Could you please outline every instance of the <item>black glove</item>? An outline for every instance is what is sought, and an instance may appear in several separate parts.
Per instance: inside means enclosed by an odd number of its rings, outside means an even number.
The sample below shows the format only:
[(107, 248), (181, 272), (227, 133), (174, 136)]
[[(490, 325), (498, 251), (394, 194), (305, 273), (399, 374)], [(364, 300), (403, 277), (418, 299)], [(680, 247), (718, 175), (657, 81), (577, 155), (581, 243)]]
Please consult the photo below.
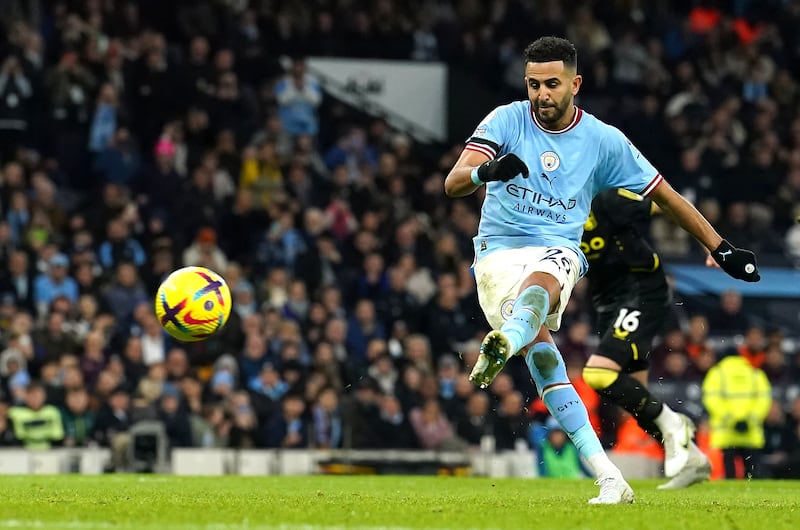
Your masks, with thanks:
[(723, 240), (717, 248), (712, 253), (713, 258), (727, 274), (735, 278), (749, 282), (757, 282), (761, 279), (758, 270), (755, 254), (751, 251), (733, 247), (727, 240)]
[(734, 425), (734, 431), (741, 434), (746, 433), (749, 431), (749, 423), (745, 420), (738, 420)]
[(499, 181), (506, 182), (512, 179), (517, 175), (521, 173), (525, 179), (530, 174), (525, 163), (513, 153), (507, 153), (501, 157), (485, 162), (478, 167), (477, 172), (478, 177), (482, 182)]

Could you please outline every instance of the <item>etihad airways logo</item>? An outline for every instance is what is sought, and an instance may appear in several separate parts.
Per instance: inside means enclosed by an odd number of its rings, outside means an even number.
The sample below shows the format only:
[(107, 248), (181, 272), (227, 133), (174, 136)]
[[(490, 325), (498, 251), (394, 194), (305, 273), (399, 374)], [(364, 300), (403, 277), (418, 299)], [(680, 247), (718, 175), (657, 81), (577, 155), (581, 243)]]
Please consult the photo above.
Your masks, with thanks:
[(532, 204), (542, 206), (547, 206), (552, 208), (559, 207), (565, 210), (572, 210), (576, 205), (576, 199), (562, 199), (548, 196), (534, 190), (511, 183), (506, 185), (506, 190), (508, 194), (516, 198), (522, 199)]

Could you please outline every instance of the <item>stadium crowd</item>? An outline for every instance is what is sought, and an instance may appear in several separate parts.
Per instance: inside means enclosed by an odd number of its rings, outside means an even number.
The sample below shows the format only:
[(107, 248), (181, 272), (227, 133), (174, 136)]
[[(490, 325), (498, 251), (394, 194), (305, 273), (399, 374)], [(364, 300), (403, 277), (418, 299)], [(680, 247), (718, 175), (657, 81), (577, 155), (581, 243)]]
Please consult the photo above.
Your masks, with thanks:
[[(326, 97), (302, 57), (316, 55), (447, 61), (507, 98), (522, 99), (521, 49), (535, 35), (560, 34), (576, 42), (586, 76), (579, 104), (620, 128), (731, 240), (778, 264), (800, 263), (800, 232), (793, 222), (800, 210), (800, 4), (797, 0), (608, 2), (530, 1), (312, 1), (204, 0), (192, 1), (57, 0), (4, 2), (0, 48), (0, 409), (0, 445), (114, 446), (136, 421), (161, 420), (173, 447), (420, 447), (433, 449), (478, 447), (489, 434), (498, 450), (545, 440), (546, 415), (523, 364), (512, 362), (485, 393), (465, 379), (487, 325), (478, 307), (470, 268), (480, 197), (445, 200), (442, 181), (463, 145), (423, 146), (377, 119)], [(722, 350), (712, 338), (743, 336), (739, 352), (764, 370), (774, 387), (789, 388), (800, 380), (800, 360), (779, 331), (767, 329), (743, 308), (741, 295), (729, 291), (716, 307), (695, 315), (679, 305), (652, 357), (655, 380), (701, 382)], [(162, 277), (182, 265), (204, 265), (223, 274), (234, 295), (234, 311), (224, 331), (204, 342), (180, 345), (166, 336), (153, 313), (152, 298)], [(767, 419), (766, 453), (800, 475), (800, 396), (777, 400)], [(559, 345), (579, 381), (580, 367), (592, 350), (591, 308), (580, 284), (566, 313)], [(699, 249), (666, 220), (655, 219), (652, 233), (660, 254), (670, 257), (698, 255)], [(624, 445), (624, 419), (587, 389), (583, 394), (607, 443)], [(42, 420), (29, 430), (18, 427), (32, 417)]]

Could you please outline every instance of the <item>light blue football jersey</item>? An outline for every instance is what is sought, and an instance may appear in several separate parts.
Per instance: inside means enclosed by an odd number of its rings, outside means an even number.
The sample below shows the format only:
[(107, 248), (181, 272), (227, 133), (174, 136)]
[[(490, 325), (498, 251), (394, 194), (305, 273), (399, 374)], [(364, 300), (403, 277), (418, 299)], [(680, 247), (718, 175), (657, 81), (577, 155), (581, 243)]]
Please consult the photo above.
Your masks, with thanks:
[(523, 160), (529, 169), (528, 179), (519, 174), (509, 182), (488, 182), (477, 235), (474, 239), (475, 262), (497, 250), (530, 246), (563, 246), (573, 249), (582, 261), (581, 275), (586, 272), (588, 265), (579, 247), (583, 229), (594, 196), (608, 188), (622, 188), (646, 197), (661, 181), (661, 175), (618, 129), (577, 108), (573, 122), (560, 132), (547, 131), (537, 123), (529, 101), (518, 101), (495, 108), (479, 125), (467, 142), (466, 149), (482, 152), (492, 159), (511, 152)]

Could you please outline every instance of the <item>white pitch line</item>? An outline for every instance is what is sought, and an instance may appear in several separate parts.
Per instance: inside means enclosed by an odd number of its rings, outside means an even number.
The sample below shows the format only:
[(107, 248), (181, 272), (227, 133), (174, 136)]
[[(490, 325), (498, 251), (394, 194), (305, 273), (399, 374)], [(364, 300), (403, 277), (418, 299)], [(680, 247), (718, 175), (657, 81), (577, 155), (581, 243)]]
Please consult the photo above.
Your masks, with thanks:
[[(253, 524), (249, 522), (237, 523), (214, 523), (200, 524), (184, 523), (172, 524), (154, 523), (143, 525), (133, 522), (116, 524), (103, 522), (81, 521), (52, 521), (7, 519), (0, 521), (0, 528), (17, 529), (39, 529), (44, 530), (55, 529), (88, 530), (104, 530), (118, 528), (130, 528), (134, 526), (138, 529), (159, 529), (167, 528), (171, 530), (419, 530), (415, 528), (399, 526), (362, 526), (340, 525), (285, 524)], [(451, 530), (446, 528), (429, 528), (426, 530)], [(461, 528), (458, 530), (479, 530), (468, 528)]]

